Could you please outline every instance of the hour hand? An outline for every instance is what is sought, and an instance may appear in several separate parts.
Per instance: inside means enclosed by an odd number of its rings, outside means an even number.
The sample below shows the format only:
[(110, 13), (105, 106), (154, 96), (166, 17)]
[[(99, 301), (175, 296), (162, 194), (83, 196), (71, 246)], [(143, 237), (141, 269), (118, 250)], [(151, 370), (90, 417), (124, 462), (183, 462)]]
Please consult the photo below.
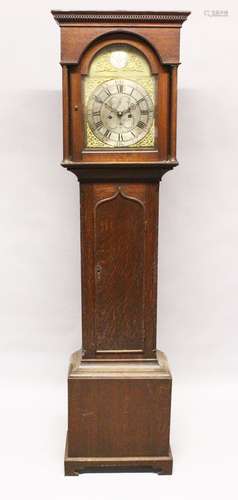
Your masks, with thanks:
[(109, 104), (105, 103), (105, 105), (104, 103), (105, 107), (114, 113), (117, 113), (117, 110), (111, 107)]

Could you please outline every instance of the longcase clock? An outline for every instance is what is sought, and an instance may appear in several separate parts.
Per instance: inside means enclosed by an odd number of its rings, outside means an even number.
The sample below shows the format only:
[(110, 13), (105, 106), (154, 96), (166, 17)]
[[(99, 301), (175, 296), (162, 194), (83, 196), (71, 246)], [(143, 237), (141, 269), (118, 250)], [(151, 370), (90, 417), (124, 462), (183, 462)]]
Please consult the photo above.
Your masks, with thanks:
[(176, 125), (177, 69), (179, 62), (179, 43), (180, 29), (190, 12), (111, 12), (53, 11), (53, 15), (61, 28), (61, 62), (63, 70), (64, 167), (76, 175), (80, 183), (82, 304), (82, 349), (72, 355), (68, 379), (68, 428), (65, 456), (65, 475), (75, 475), (88, 470), (153, 470), (162, 474), (172, 474), (172, 458), (169, 441), (171, 394), (172, 380), (165, 355), (156, 349), (157, 275), (157, 250), (159, 185), (162, 175), (178, 164), (176, 157)]

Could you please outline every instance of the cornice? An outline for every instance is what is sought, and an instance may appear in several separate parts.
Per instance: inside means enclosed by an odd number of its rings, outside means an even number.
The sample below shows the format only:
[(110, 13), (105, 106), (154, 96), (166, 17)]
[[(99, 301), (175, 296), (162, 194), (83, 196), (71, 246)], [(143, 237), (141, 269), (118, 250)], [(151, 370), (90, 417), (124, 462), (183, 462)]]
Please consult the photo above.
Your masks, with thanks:
[(139, 24), (143, 23), (156, 24), (177, 24), (181, 25), (191, 13), (188, 11), (159, 11), (161, 12), (131, 11), (62, 11), (54, 10), (51, 11), (54, 18), (59, 25), (71, 24), (94, 23), (135, 23)]

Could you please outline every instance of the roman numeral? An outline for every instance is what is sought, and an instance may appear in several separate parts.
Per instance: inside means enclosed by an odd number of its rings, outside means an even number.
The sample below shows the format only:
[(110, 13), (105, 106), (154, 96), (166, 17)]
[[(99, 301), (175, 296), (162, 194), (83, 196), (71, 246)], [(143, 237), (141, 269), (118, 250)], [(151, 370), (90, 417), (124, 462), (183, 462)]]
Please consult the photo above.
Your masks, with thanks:
[(107, 95), (110, 96), (112, 95), (109, 89), (104, 87), (104, 90)]
[(103, 122), (101, 120), (99, 121), (95, 124), (95, 128), (98, 129), (99, 129), (103, 126)]
[(118, 142), (123, 142), (123, 135), (119, 133), (118, 136)]
[(146, 125), (144, 122), (140, 121), (137, 123), (137, 127), (140, 127), (138, 128), (143, 129)]
[(137, 102), (137, 104), (139, 104), (145, 100), (144, 96), (143, 98), (139, 99)]
[(109, 139), (110, 139), (111, 133), (108, 129), (107, 129), (104, 134), (105, 137)]
[(116, 85), (118, 93), (123, 93), (123, 84), (120, 82), (116, 82)]
[(99, 103), (103, 103), (103, 102), (98, 96), (94, 96), (95, 101)]
[(141, 110), (141, 115), (148, 115), (149, 113), (149, 111), (147, 110)]
[(100, 111), (95, 111), (91, 114), (93, 114), (93, 116), (100, 116)]

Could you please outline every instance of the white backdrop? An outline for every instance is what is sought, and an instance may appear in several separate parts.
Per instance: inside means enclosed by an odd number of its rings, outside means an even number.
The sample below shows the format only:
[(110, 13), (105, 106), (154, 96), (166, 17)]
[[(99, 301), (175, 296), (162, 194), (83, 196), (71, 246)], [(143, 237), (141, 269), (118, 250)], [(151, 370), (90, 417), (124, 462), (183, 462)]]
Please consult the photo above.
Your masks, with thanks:
[[(0, 442), (1, 497), (7, 500), (17, 497), (24, 500), (45, 498), (119, 500), (158, 494), (162, 499), (185, 500), (211, 497), (218, 499), (234, 495), (236, 486), (238, 397), (237, 385), (238, 369), (237, 303), (238, 299), (238, 222), (237, 57), (238, 37), (237, 22), (238, 8), (235, 1), (179, 2), (160, 3), (149, 0), (144, 8), (150, 10), (192, 10), (192, 14), (183, 26), (181, 34), (181, 66), (179, 72), (178, 143), (179, 167), (164, 176), (161, 186), (160, 208), (158, 345), (168, 356), (174, 377), (171, 440), (174, 459), (174, 473), (172, 477), (159, 477), (154, 474), (123, 474), (83, 475), (78, 478), (63, 478), (63, 461), (67, 405), (66, 382), (69, 354), (80, 346), (80, 273), (78, 184), (75, 177), (60, 167), (62, 151), (61, 100), (61, 80), (59, 30), (50, 14), (50, 9), (101, 9), (101, 2), (52, 2), (44, 0), (36, 4), (24, 0), (0, 7), (2, 18), (0, 36), (1, 64), (0, 120), (1, 164), (0, 201), (1, 229), (0, 264), (1, 273), (0, 290), (1, 353)], [(128, 1), (104, 1), (103, 9), (127, 8)], [(228, 10), (228, 17), (204, 16), (204, 10)], [(138, 9), (138, 2), (132, 0), (128, 8)]]

